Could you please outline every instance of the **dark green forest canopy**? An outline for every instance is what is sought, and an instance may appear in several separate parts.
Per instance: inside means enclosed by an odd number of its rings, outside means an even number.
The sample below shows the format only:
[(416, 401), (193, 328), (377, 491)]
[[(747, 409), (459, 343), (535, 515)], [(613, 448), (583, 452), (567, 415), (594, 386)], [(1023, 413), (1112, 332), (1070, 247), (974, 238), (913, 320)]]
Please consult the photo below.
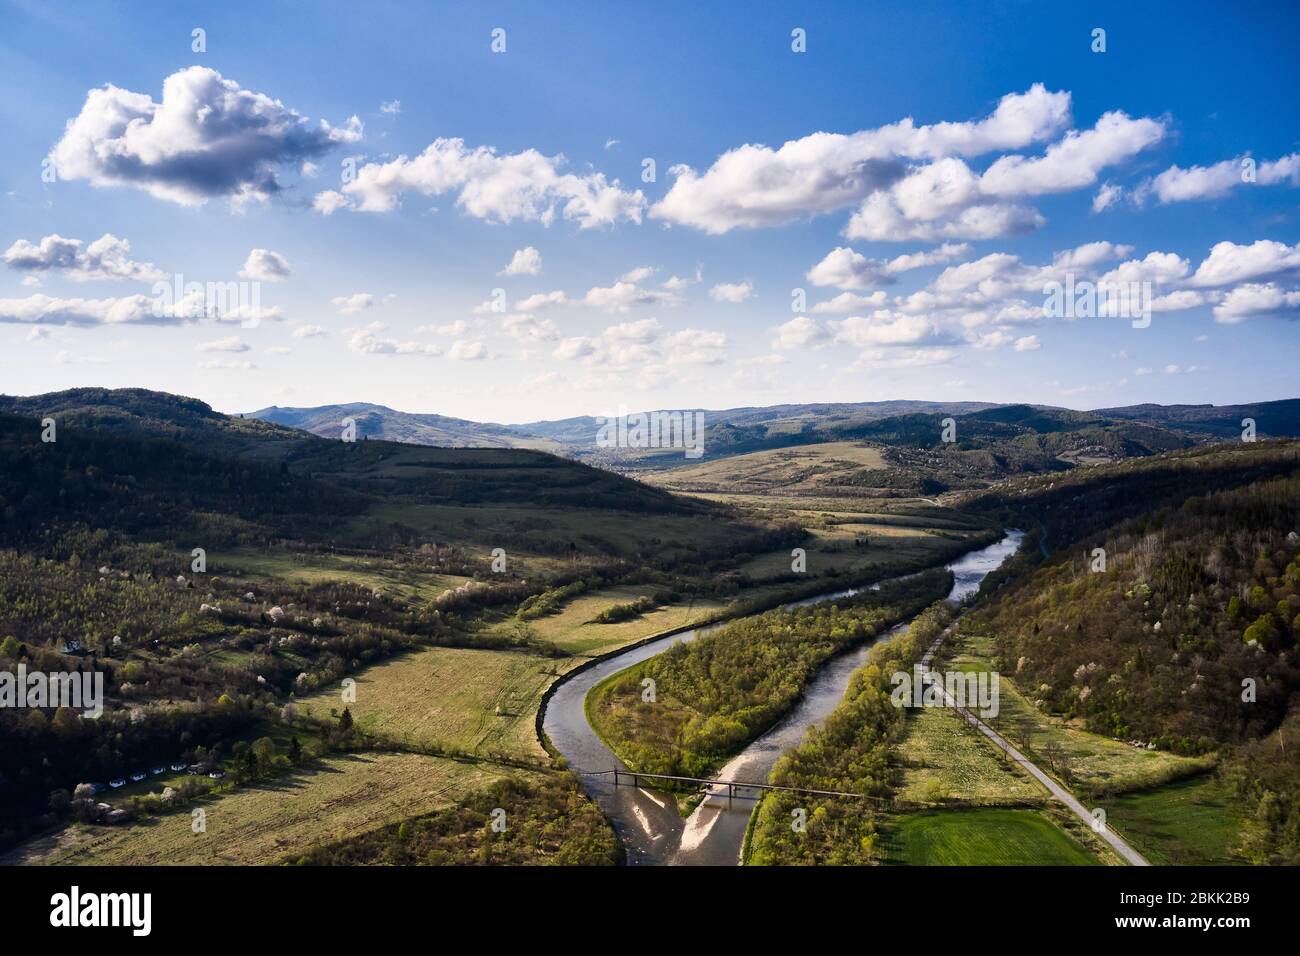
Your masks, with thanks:
[(986, 515), (1001, 522), (1024, 527), (1033, 535), (1032, 545), (1051, 551), (1084, 540), (1087, 536), (1136, 515), (1170, 505), (1178, 506), (1190, 496), (1243, 486), (1257, 480), (1293, 474), (1300, 468), (1300, 443), (1288, 439), (1247, 443), (1239, 441), (1200, 446), (1167, 454), (1078, 468), (1056, 475), (1012, 478), (985, 489), (954, 495), (950, 503), (963, 510)]
[[(1125, 739), (1134, 737), (1189, 754), (1268, 733), (1282, 721), (1300, 684), (1295, 655), (1300, 626), (1300, 477), (1295, 474), (1187, 498), (1177, 506), (1158, 507), (1097, 532), (1081, 547), (1056, 551), (1040, 567), (1010, 578), (965, 625), (993, 635), (1001, 657), (994, 665), (1024, 683), (1051, 711), (1083, 719), (1091, 729)], [(1255, 681), (1256, 699), (1243, 702), (1242, 687), (1244, 679)], [(1093, 548), (1104, 550), (1105, 570), (1099, 570)]]

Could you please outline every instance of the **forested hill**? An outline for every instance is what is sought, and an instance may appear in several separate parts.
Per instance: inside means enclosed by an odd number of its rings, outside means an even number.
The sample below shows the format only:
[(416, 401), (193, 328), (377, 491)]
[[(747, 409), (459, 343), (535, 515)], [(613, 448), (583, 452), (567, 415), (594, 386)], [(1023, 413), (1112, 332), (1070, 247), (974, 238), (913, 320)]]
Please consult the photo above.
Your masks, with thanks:
[[(78, 389), (25, 399), (0, 397), (0, 512), (12, 515), (0, 533), (0, 544), (12, 544), (57, 522), (134, 532), (202, 522), (223, 528), (220, 540), (274, 536), (309, 537), (380, 499), (535, 507), (569, 507), (647, 513), (700, 514), (709, 508), (620, 476), (546, 453), (519, 449), (444, 449), (362, 439), (352, 443), (325, 439), (271, 423), (222, 415), (195, 399), (144, 390)], [(55, 419), (55, 442), (42, 442), (42, 419)]]
[(1300, 443), (1222, 445), (1044, 479), (1011, 482), (968, 503), (1031, 526), (1032, 532), (1018, 558), (986, 580), (982, 600), (962, 627), (991, 637), (996, 651), (993, 665), (1043, 710), (1115, 738), (1186, 754), (1220, 753), (1220, 772), (1247, 811), (1244, 851), (1254, 863), (1300, 862), (1300, 687)]
[[(1005, 670), (1063, 716), (1081, 718), (1094, 730), (1124, 739), (1136, 738), (1190, 754), (1268, 734), (1280, 724), (1300, 686), (1300, 661), (1294, 658), (1300, 638), (1300, 470), (1188, 497), (1176, 503), (1152, 506), (1137, 516), (1095, 531), (1073, 547), (1057, 549), (1035, 569), (1010, 576), (972, 616), (971, 627), (994, 635)], [(1257, 699), (1242, 701), (1242, 678), (1257, 681)]]
[[(179, 439), (157, 437), (151, 430), (136, 427), (127, 416), (113, 418), (112, 427), (65, 423), (56, 410), (55, 442), (42, 442), (40, 420), (0, 413), (0, 547), (33, 547), (42, 553), (70, 533), (123, 534), (157, 541), (188, 533), (201, 535), (204, 541), (228, 543), (295, 537), (322, 530), (365, 507), (364, 498), (353, 491), (292, 472), (284, 464), (222, 452), (225, 443), (202, 437), (220, 433), (220, 425), (176, 430)], [(91, 416), (72, 416), (68, 422), (94, 421)]]
[[(247, 763), (250, 740), (314, 739), (321, 725), (298, 719), (286, 705), (298, 696), (407, 651), (449, 646), (487, 651), (511, 648), (552, 674), (553, 659), (570, 655), (526, 626), (492, 630), (526, 600), (557, 614), (560, 600), (630, 581), (668, 602), (693, 601), (697, 592), (714, 607), (736, 592), (740, 566), (777, 546), (789, 547), (796, 529), (738, 519), (728, 508), (677, 496), (565, 458), (523, 449), (433, 448), (361, 438), (353, 443), (217, 413), (201, 402), (157, 392), (82, 390), (29, 399), (4, 399), (0, 426), (0, 664), (50, 672), (96, 667), (105, 675), (105, 712), (99, 720), (78, 720), (71, 712), (0, 708), (0, 847), (69, 819), (99, 820), (98, 801), (73, 802), (76, 786), (175, 761), (225, 769), (243, 783), (296, 766), (303, 756)], [(113, 806), (149, 814), (163, 807), (157, 797), (137, 803), (114, 790)], [(175, 787), (185, 801), (206, 791), (207, 780), (187, 777)], [(341, 743), (328, 730), (317, 742), (323, 754)], [(536, 703), (530, 690), (505, 699)]]
[(1300, 436), (1300, 398), (1277, 401), (1226, 406), (1202, 405), (1168, 405), (1146, 404), (1097, 410), (1096, 414), (1116, 419), (1127, 419), (1148, 422), (1193, 433), (1204, 433), (1223, 438), (1237, 437), (1241, 432), (1243, 419), (1252, 419), (1260, 436)]
[[(703, 414), (708, 425), (725, 425), (742, 429), (761, 426), (775, 434), (801, 431), (806, 427), (833, 426), (911, 414), (928, 413), (947, 415), (963, 414), (995, 407), (995, 403), (979, 402), (943, 402), (896, 400), (875, 402), (786, 404), (770, 406), (723, 409), (688, 409), (680, 411)], [(590, 415), (557, 420), (531, 422), (516, 426), (505, 426), (519, 433), (543, 437), (568, 445), (581, 447), (590, 445), (602, 420)]]
[(517, 429), (434, 414), (409, 413), (370, 403), (350, 403), (303, 408), (273, 406), (248, 413), (247, 417), (301, 429), (325, 438), (338, 438), (344, 419), (353, 420), (359, 437), (441, 447), (534, 448), (557, 450), (563, 446), (559, 443), (529, 436)]
[(1178, 506), (1189, 496), (1246, 485), (1257, 480), (1295, 474), (1300, 465), (1300, 442), (1279, 440), (1262, 442), (1222, 442), (1153, 456), (1100, 464), (1050, 475), (1012, 477), (989, 488), (953, 495), (949, 503), (962, 509), (984, 514), (1003, 523), (1024, 527), (1030, 534), (1029, 542), (1046, 553), (1076, 544), (1122, 520), (1168, 506)]
[[(944, 447), (942, 436), (946, 419), (955, 419), (958, 449), (979, 454), (951, 472), (952, 482), (939, 475), (930, 476), (956, 488), (1013, 474), (1066, 468), (1077, 462), (1138, 457), (1240, 435), (1243, 419), (1253, 419), (1259, 437), (1300, 437), (1300, 398), (1229, 406), (1149, 404), (1081, 411), (1045, 405), (918, 401), (792, 404), (757, 407), (675, 410), (680, 414), (702, 416), (706, 454), (710, 459), (831, 442), (863, 441), (893, 449), (894, 464), (906, 469)], [(528, 447), (551, 451), (620, 471), (680, 468), (692, 464), (678, 449), (602, 448), (595, 443), (603, 419), (587, 416), (514, 425), (496, 425), (431, 414), (414, 414), (364, 402), (303, 408), (271, 407), (248, 413), (252, 417), (300, 428), (324, 437), (337, 437), (343, 418), (353, 418), (361, 436), (443, 447)]]
[(54, 418), (59, 428), (69, 427), (89, 429), (118, 436), (168, 438), (206, 446), (210, 453), (241, 451), (269, 441), (297, 441), (304, 437), (300, 432), (268, 422), (223, 415), (198, 399), (144, 389), (77, 388), (27, 397), (0, 396), (0, 413), (31, 419)]

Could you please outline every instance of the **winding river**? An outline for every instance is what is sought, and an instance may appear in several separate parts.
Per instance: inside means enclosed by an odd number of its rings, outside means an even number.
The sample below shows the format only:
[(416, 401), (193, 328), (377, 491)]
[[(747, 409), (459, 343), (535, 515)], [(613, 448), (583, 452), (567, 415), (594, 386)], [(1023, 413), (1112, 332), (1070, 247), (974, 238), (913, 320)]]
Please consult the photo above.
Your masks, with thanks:
[[(624, 784), (616, 788), (610, 776), (584, 776), (584, 788), (601, 805), (626, 848), (629, 864), (738, 865), (745, 831), (760, 792), (738, 787), (730, 800), (725, 789), (709, 794), (686, 820), (681, 817), (672, 796)], [(663, 652), (674, 643), (690, 641), (725, 624), (679, 632), (617, 654), (559, 684), (546, 706), (542, 726), (552, 743), (577, 771), (627, 770), (625, 766), (588, 725), (583, 704), (589, 691), (606, 677)], [(726, 764), (718, 778), (762, 783), (782, 753), (798, 743), (809, 728), (823, 721), (843, 698), (851, 673), (864, 662), (871, 645), (907, 629), (910, 621), (829, 660), (810, 683), (802, 699), (783, 720)], [(977, 589), (983, 578), (1017, 550), (1024, 532), (1010, 530), (1001, 541), (964, 555), (947, 565), (956, 578), (948, 600), (959, 601)], [(850, 596), (862, 589), (846, 589), (798, 602), (804, 605)]]

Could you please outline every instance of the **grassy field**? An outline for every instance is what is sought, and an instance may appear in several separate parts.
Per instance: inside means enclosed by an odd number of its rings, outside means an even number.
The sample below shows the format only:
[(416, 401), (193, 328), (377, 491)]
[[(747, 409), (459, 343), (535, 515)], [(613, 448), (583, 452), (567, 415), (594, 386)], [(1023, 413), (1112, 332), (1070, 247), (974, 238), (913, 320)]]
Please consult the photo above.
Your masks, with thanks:
[[(30, 842), (20, 849), (21, 858), (2, 861), (62, 865), (108, 864), (133, 865), (261, 864), (271, 862), (290, 852), (361, 833), (390, 822), (448, 806), (503, 776), (499, 769), (438, 758), (406, 754), (360, 754), (327, 757), (287, 777), (200, 802), (206, 814), (206, 833), (193, 834), (191, 812), (183, 811), (117, 827), (73, 825), (55, 835)], [(511, 771), (512, 775), (526, 777), (525, 771)]]
[[(999, 716), (984, 720), (1043, 768), (1065, 782), (1081, 798), (1107, 810), (1108, 822), (1154, 864), (1189, 865), (1230, 862), (1241, 822), (1225, 792), (1206, 771), (1214, 758), (1189, 758), (1141, 748), (1092, 733), (1040, 712), (1007, 675), (1000, 675)], [(924, 710), (911, 714), (895, 755), (904, 769), (898, 796), (903, 801), (967, 800), (983, 802), (1041, 797), (1041, 788), (1003, 763), (985, 741), (946, 711)], [(942, 811), (937, 817), (937, 837), (928, 834), (930, 811), (893, 819), (888, 854), (901, 862), (949, 862), (944, 855), (959, 854), (960, 838), (948, 833), (962, 819), (973, 826), (987, 818), (975, 815), (948, 822)], [(988, 671), (991, 651), (987, 636), (963, 634), (950, 638), (940, 670)], [(982, 832), (969, 837), (978, 848), (991, 838)], [(991, 817), (995, 839), (1005, 839), (997, 834), (1000, 817)], [(1008, 858), (998, 863), (1040, 862)], [(990, 862), (980, 859), (955, 859), (950, 862)], [(1058, 830), (1071, 845), (1079, 841)]]
[[(1000, 683), (1000, 715), (988, 722), (1044, 768), (1067, 781), (1073, 790), (1107, 810), (1108, 822), (1154, 864), (1199, 865), (1234, 862), (1232, 849), (1239, 837), (1240, 819), (1228, 794), (1209, 773), (1182, 779), (1205, 769), (1210, 761), (1142, 749), (1082, 730), (1040, 713), (1004, 674)], [(889, 818), (884, 844), (889, 861), (915, 865), (992, 863), (1000, 865), (1072, 863), (1071, 855), (1093, 842), (1086, 833), (1080, 842), (1042, 816), (1024, 812), (981, 808), (957, 811), (926, 811)], [(990, 802), (1043, 798), (1043, 789), (999, 759), (991, 746), (946, 710), (925, 709), (911, 713), (895, 753), (904, 775), (896, 796), (903, 802), (966, 801)], [(967, 635), (951, 639), (954, 652), (940, 669), (988, 670), (988, 638)], [(1056, 835), (1045, 845), (1030, 832), (1049, 826)]]
[(210, 569), (212, 573), (235, 579), (265, 577), (310, 584), (328, 581), (344, 581), (399, 595), (411, 600), (428, 600), (468, 582), (468, 577), (419, 570), (379, 560), (327, 554), (278, 552), (268, 553), (249, 550), (235, 550), (209, 555)]
[(890, 818), (882, 829), (885, 863), (915, 866), (956, 866), (979, 865), (1011, 866), (1032, 865), (1098, 865), (1099, 861), (1086, 848), (1040, 813), (1031, 810), (985, 809), (931, 811)]
[(519, 757), (545, 757), (534, 730), (535, 715), (545, 688), (571, 663), (524, 652), (454, 648), (429, 648), (370, 667), (356, 675), (356, 702), (343, 704), (338, 686), (300, 699), (299, 711), (322, 717), (347, 705), (361, 730), (386, 738), (422, 747), (436, 746), (481, 754), (496, 753)]
[[(577, 775), (556, 773), (524, 779), (515, 777), (500, 780), (453, 806), (307, 851), (288, 854), (285, 862), (313, 866), (428, 866), (615, 865), (623, 859), (622, 847), (598, 806), (586, 798)], [(493, 825), (498, 810), (506, 812), (507, 827), (497, 832)]]
[[(835, 569), (842, 573), (853, 570), (873, 568), (884, 569), (894, 563), (911, 560), (918, 560), (940, 553), (943, 548), (951, 545), (951, 541), (931, 534), (925, 529), (903, 527), (873, 522), (836, 523), (810, 529), (810, 537), (799, 545), (807, 552), (807, 574), (816, 575)], [(791, 569), (791, 549), (783, 548), (757, 557), (741, 566), (742, 571), (757, 580), (789, 573)]]
[(688, 493), (724, 491), (766, 495), (803, 496), (824, 490), (827, 479), (849, 473), (888, 467), (879, 449), (852, 442), (831, 442), (822, 444), (760, 451), (675, 468), (655, 475), (651, 480), (663, 488)]
[(1145, 791), (1121, 795), (1106, 803), (1108, 823), (1120, 831), (1153, 865), (1219, 865), (1243, 862), (1234, 851), (1239, 840), (1242, 816), (1232, 794), (1210, 773)]
[(376, 505), (350, 523), (347, 540), (364, 545), (379, 530), (396, 523), (441, 542), (452, 542), (468, 548), (481, 550), (486, 558), (493, 547), (504, 547), (507, 553), (532, 562), (535, 568), (556, 569), (571, 566), (568, 544), (575, 544), (578, 561), (590, 556), (638, 559), (652, 555), (664, 560), (716, 546), (723, 555), (739, 536), (735, 523), (696, 515), (656, 514), (651, 517), (637, 513), (593, 509), (517, 507), (499, 505), (467, 506), (395, 502)]
[[(887, 461), (880, 447), (855, 441), (840, 441), (757, 451), (739, 455), (709, 458), (696, 463), (639, 473), (645, 482), (668, 491), (715, 501), (747, 505), (760, 510), (792, 511), (799, 509), (834, 512), (879, 512), (925, 508), (943, 511), (932, 498), (900, 495), (898, 487), (891, 487), (885, 470), (897, 469)], [(961, 524), (963, 516), (952, 514), (952, 519)]]
[[(761, 451), (645, 474), (646, 481), (667, 490), (731, 506), (757, 518), (797, 523), (809, 531), (809, 537), (799, 545), (808, 553), (806, 573), (810, 578), (825, 573), (886, 574), (891, 567), (910, 561), (938, 560), (951, 541), (934, 532), (967, 533), (979, 531), (984, 524), (925, 500), (884, 497), (868, 484), (841, 483), (843, 479), (889, 468), (879, 448), (854, 442), (833, 442), (825, 444)], [(771, 550), (748, 561), (740, 569), (753, 580), (760, 581), (792, 573), (790, 547)]]
[[(1063, 780), (1081, 797), (1145, 789), (1202, 771), (1213, 765), (1213, 757), (1193, 758), (1138, 747), (1084, 730), (1042, 713), (1025, 696), (1014, 680), (1004, 673), (1000, 677), (1000, 711), (997, 717), (984, 721), (1019, 748), (1032, 750), (1031, 759)], [(964, 634), (953, 641), (946, 661), (940, 668), (952, 667), (965, 671), (985, 671), (989, 669), (990, 643), (988, 637)]]
[(936, 708), (923, 708), (909, 711), (904, 731), (896, 747), (895, 756), (902, 767), (902, 780), (894, 796), (902, 802), (973, 801), (985, 802), (1038, 800), (1047, 797), (1046, 790), (1010, 762), (999, 757), (1000, 752), (985, 738), (949, 710)]
[[(601, 612), (614, 605), (630, 603), (638, 598), (651, 595), (657, 589), (651, 586), (626, 585), (607, 588), (578, 596), (567, 603), (559, 613), (536, 618), (526, 623), (537, 640), (552, 643), (571, 655), (594, 656), (656, 634), (698, 623), (717, 612), (726, 605), (719, 600), (704, 599), (663, 606), (632, 619), (615, 623), (595, 623), (593, 619)], [(488, 633), (513, 634), (517, 619), (511, 616), (492, 624)]]
[[(648, 593), (647, 588), (615, 587), (581, 596), (567, 604), (561, 613), (527, 622), (537, 639), (553, 642), (574, 657), (553, 658), (523, 651), (439, 647), (425, 649), (368, 668), (356, 675), (356, 702), (347, 704), (362, 731), (421, 747), (442, 747), (465, 752), (535, 758), (546, 756), (535, 735), (535, 718), (543, 692), (549, 684), (590, 655), (599, 654), (646, 637), (696, 621), (723, 606), (718, 602), (667, 606), (634, 619), (614, 624), (587, 623), (603, 609)], [(338, 686), (299, 699), (298, 709), (314, 716), (326, 716), (345, 707)], [(513, 615), (491, 627), (507, 634), (516, 626)]]

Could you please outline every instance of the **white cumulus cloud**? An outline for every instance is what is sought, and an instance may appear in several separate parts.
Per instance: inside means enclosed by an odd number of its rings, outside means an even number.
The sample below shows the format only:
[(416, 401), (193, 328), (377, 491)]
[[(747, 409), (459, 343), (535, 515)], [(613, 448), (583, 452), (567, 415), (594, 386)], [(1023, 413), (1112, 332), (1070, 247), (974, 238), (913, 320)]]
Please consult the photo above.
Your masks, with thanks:
[(720, 283), (713, 286), (709, 291), (709, 295), (714, 301), (735, 304), (741, 303), (751, 298), (754, 293), (753, 285), (750, 281), (746, 280), (738, 283)]
[(1300, 242), (1293, 246), (1271, 240), (1259, 240), (1249, 245), (1240, 245), (1227, 240), (1215, 244), (1206, 259), (1202, 261), (1190, 281), (1191, 285), (1201, 287), (1221, 286), (1294, 272), (1300, 269)]
[(22, 239), (15, 241), (3, 254), (4, 261), (11, 268), (31, 273), (58, 272), (75, 281), (108, 280), (126, 279), (143, 282), (156, 282), (164, 279), (167, 275), (153, 264), (133, 261), (129, 258), (130, 242), (107, 233), (87, 245), (78, 239), (68, 239), (56, 234), (47, 235), (35, 243)]
[(1300, 186), (1300, 151), (1272, 161), (1257, 163), (1251, 158), (1242, 156), (1207, 166), (1180, 167), (1175, 164), (1155, 177), (1149, 185), (1149, 189), (1163, 203), (1221, 198), (1237, 187), (1251, 182), (1249, 176), (1253, 174), (1253, 182), (1263, 186), (1287, 183), (1293, 186)]
[(330, 302), (343, 314), (348, 315), (357, 314), (373, 307), (375, 300), (373, 294), (361, 292), (345, 296), (333, 297)]
[(641, 191), (625, 191), (618, 182), (596, 172), (580, 175), (562, 172), (564, 156), (546, 156), (534, 149), (503, 155), (490, 146), (467, 147), (461, 138), (439, 138), (414, 158), (402, 155), (386, 163), (367, 163), (358, 170), (355, 179), (338, 190), (318, 195), (313, 205), (326, 215), (344, 205), (361, 211), (382, 212), (394, 209), (404, 192), (416, 192), (427, 197), (454, 193), (456, 205), (471, 217), (491, 222), (535, 221), (549, 226), (557, 215), (586, 229), (628, 221), (640, 223), (646, 202)]
[(249, 254), (242, 269), (239, 273), (240, 277), (251, 280), (273, 282), (281, 281), (291, 275), (291, 269), (287, 260), (279, 253), (263, 248), (254, 248)]
[(158, 198), (186, 205), (198, 205), (220, 196), (238, 202), (266, 199), (282, 190), (277, 175), (282, 167), (294, 168), (342, 143), (359, 141), (362, 129), (355, 117), (337, 129), (322, 121), (315, 125), (268, 95), (247, 90), (208, 67), (193, 66), (172, 74), (164, 80), (161, 100), (110, 85), (89, 91), (79, 114), (68, 122), (65, 133), (50, 153), (59, 180), (85, 180), (98, 187), (120, 186), (141, 189)]
[(670, 169), (676, 179), (666, 196), (651, 209), (650, 216), (716, 234), (736, 228), (774, 226), (849, 207), (873, 190), (887, 187), (904, 173), (904, 160), (953, 155), (978, 155), (995, 150), (1017, 149), (1048, 138), (1069, 122), (1069, 93), (1048, 91), (1039, 83), (1026, 92), (1004, 96), (993, 113), (981, 120), (917, 126), (910, 117), (886, 126), (850, 134), (819, 132), (787, 142), (777, 149), (757, 144), (745, 144), (720, 155), (710, 168), (701, 173), (683, 164)]
[(1223, 324), (1235, 324), (1260, 316), (1284, 316), (1294, 318), (1300, 315), (1300, 290), (1286, 290), (1273, 283), (1249, 283), (1231, 289), (1213, 310), (1216, 321)]
[(533, 276), (540, 275), (542, 271), (542, 264), (540, 252), (534, 247), (528, 246), (514, 252), (511, 261), (497, 274), (504, 276), (528, 275)]
[(238, 336), (231, 336), (226, 338), (203, 343), (196, 347), (196, 351), (203, 352), (245, 352), (250, 350), (250, 346), (242, 341)]

